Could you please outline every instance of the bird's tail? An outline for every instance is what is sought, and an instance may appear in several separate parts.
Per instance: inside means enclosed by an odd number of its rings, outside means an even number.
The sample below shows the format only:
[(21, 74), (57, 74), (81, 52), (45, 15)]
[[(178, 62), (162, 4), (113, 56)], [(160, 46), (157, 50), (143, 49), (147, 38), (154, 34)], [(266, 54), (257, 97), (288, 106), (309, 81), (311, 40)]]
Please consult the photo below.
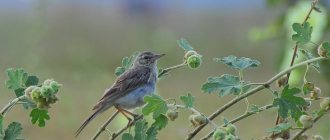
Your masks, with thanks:
[(97, 110), (85, 120), (85, 121), (79, 128), (75, 133), (75, 137), (77, 137), (81, 132), (90, 122), (91, 121), (99, 114), (100, 110), (101, 109)]

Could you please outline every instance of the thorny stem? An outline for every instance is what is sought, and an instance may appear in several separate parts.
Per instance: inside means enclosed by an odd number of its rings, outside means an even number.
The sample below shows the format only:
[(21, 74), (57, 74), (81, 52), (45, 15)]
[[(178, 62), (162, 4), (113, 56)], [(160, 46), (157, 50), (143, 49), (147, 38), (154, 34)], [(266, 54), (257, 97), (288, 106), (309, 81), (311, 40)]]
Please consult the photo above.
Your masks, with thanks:
[[(271, 78), (262, 85), (256, 87), (250, 90), (243, 94), (236, 97), (218, 109), (212, 114), (209, 117), (210, 120), (213, 120), (223, 112), (235, 104), (243, 99), (256, 93), (264, 89), (269, 87), (273, 82), (280, 78), (284, 75), (295, 69), (299, 67), (304, 66), (307, 64), (312, 63), (318, 61), (325, 60), (328, 58), (322, 57), (318, 57), (316, 58), (310, 59), (299, 63), (292, 66), (282, 71)], [(188, 134), (186, 139), (189, 140), (190, 140), (206, 126), (206, 124), (205, 124), (198, 127), (190, 133)]]
[[(260, 107), (258, 112), (255, 112), (249, 111), (229, 121), (230, 124), (233, 124), (241, 120), (250, 116), (261, 112), (274, 107), (272, 104), (268, 104), (270, 105), (266, 105), (262, 107)], [(202, 138), (200, 139), (202, 140), (206, 140), (208, 139), (213, 135), (214, 131), (211, 132)], [(222, 127), (226, 127), (227, 124), (223, 124)]]
[(26, 97), (25, 95), (18, 97), (9, 102), (0, 112), (1, 115), (3, 116), (7, 115), (5, 114), (10, 111), (10, 109), (20, 101), (23, 99), (27, 98)]

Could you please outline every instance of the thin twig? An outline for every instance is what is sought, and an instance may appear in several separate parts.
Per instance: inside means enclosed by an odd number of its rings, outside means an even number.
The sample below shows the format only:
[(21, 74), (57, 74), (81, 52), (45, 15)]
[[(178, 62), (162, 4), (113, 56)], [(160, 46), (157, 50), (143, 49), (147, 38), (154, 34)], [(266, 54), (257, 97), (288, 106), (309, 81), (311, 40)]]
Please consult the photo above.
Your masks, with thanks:
[[(274, 107), (272, 104), (268, 104), (270, 105), (266, 105), (262, 107), (259, 108), (261, 109), (257, 112), (254, 112), (250, 111), (243, 114), (229, 121), (230, 124), (233, 124), (243, 119), (255, 114), (259, 113), (263, 111)], [(211, 132), (202, 138), (200, 139), (202, 140), (206, 140), (208, 139), (213, 135), (214, 131)], [(222, 127), (224, 127), (228, 124), (223, 124)]]
[(9, 102), (0, 112), (1, 115), (4, 116), (5, 116), (8, 111), (16, 104), (21, 100), (25, 99), (27, 97), (24, 95), (19, 97), (18, 97)]
[(99, 128), (97, 132), (92, 139), (95, 140), (97, 139), (102, 132), (106, 130), (106, 128), (113, 119), (118, 115), (119, 111), (116, 111), (103, 125)]
[[(300, 136), (306, 131), (309, 129), (313, 128), (311, 127), (307, 128), (305, 128), (301, 130), (294, 136), (289, 140), (294, 140), (298, 138)], [(319, 119), (325, 115), (325, 113), (321, 113), (323, 114), (317, 116), (313, 121), (314, 123), (318, 121)]]
[[(261, 90), (266, 88), (275, 81), (280, 78), (284, 75), (293, 70), (299, 67), (304, 66), (307, 64), (312, 63), (318, 61), (325, 60), (328, 58), (322, 57), (318, 57), (316, 58), (310, 59), (299, 63), (292, 66), (284, 70), (277, 74), (262, 85), (256, 87), (250, 90), (243, 94), (236, 97), (230, 101), (226, 104), (221, 107), (212, 114), (209, 117), (210, 120), (213, 120), (223, 112), (229, 108), (233, 105), (245, 98), (254, 94)], [(189, 140), (190, 140), (200, 131), (207, 125), (205, 124), (198, 127), (192, 132), (188, 134), (186, 139)]]
[(183, 67), (187, 65), (187, 63), (183, 62), (185, 63), (180, 64), (170, 67), (163, 69), (158, 75), (158, 77), (160, 77), (172, 70)]
[(127, 126), (119, 130), (111, 135), (111, 140), (113, 140), (123, 133), (125, 131), (132, 126), (139, 120), (143, 118), (143, 115), (138, 115), (140, 116), (135, 117), (133, 121)]

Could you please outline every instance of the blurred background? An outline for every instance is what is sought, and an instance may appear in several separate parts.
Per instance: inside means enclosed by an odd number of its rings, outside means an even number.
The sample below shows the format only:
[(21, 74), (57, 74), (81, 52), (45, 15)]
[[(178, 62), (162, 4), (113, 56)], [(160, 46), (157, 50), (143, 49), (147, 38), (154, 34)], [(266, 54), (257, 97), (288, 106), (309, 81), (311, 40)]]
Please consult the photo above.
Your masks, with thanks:
[[(89, 139), (114, 110), (111, 109), (94, 120), (84, 131), (80, 137), (74, 138), (74, 133), (84, 120), (92, 113), (91, 109), (103, 94), (104, 90), (112, 84), (115, 78), (114, 71), (116, 67), (121, 65), (121, 59), (126, 56), (130, 56), (133, 52), (146, 50), (168, 54), (157, 63), (162, 69), (182, 62), (184, 53), (175, 42), (182, 37), (186, 38), (190, 43), (203, 57), (202, 67), (197, 70), (183, 68), (171, 72), (171, 76), (161, 80), (158, 84), (158, 93), (165, 98), (176, 98), (190, 91), (196, 98), (195, 108), (208, 115), (234, 97), (232, 96), (221, 98), (216, 94), (205, 94), (201, 92), (200, 87), (209, 76), (219, 76), (225, 73), (238, 74), (222, 64), (218, 64), (211, 60), (215, 57), (224, 57), (230, 55), (249, 57), (259, 60), (263, 64), (258, 68), (245, 71), (244, 75), (245, 81), (260, 82), (265, 81), (287, 66), (291, 58), (293, 42), (291, 40), (291, 23), (302, 21), (310, 6), (310, 1), (298, 0), (206, 0), (202, 1), (194, 0), (169, 0), (165, 1), (155, 0), (123, 0), (119, 1), (105, 0), (98, 1), (78, 0), (0, 0), (0, 107), (15, 97), (5, 86), (7, 68), (23, 68), (30, 73), (37, 75), (42, 78), (52, 78), (64, 85), (60, 92), (60, 102), (54, 105), (50, 110), (51, 120), (47, 121), (46, 128), (40, 128), (30, 123), (29, 113), (20, 106), (15, 107), (6, 118), (5, 127), (11, 121), (20, 121), (23, 126), (23, 137), (29, 140), (54, 140)], [(265, 130), (274, 126), (276, 113), (275, 108), (255, 115), (237, 123), (239, 137), (243, 139), (259, 138), (268, 135)], [(330, 22), (328, 12), (330, 1), (322, 0), (320, 6), (322, 13), (313, 12), (310, 21), (314, 28), (312, 42), (319, 43), (329, 39)], [(184, 139), (187, 133), (193, 129), (187, 119), (191, 112), (181, 111), (177, 120), (169, 123), (168, 127), (160, 132), (159, 139)], [(329, 64), (322, 62), (320, 74), (312, 68), (307, 76), (309, 82), (317, 82), (324, 96), (330, 96), (329, 79), (330, 75)], [(320, 134), (328, 140), (330, 136), (330, 127), (329, 116), (325, 116), (308, 134)], [(270, 92), (264, 90), (248, 98), (251, 103), (262, 106), (272, 102), (272, 96)], [(246, 109), (244, 101), (220, 115), (229, 120), (243, 113)], [(115, 131), (126, 124), (125, 119), (119, 118), (109, 126), (109, 131)], [(209, 132), (212, 128), (208, 125), (196, 138), (200, 138)], [(302, 70), (295, 72), (293, 82), (301, 80)], [(303, 47), (311, 49), (315, 53), (315, 45), (310, 43)], [(107, 139), (107, 134), (103, 133), (100, 139)], [(214, 121), (222, 124), (221, 117)], [(303, 55), (299, 55), (299, 59), (304, 59)], [(312, 106), (318, 108), (318, 102)], [(300, 87), (301, 82), (294, 83)]]

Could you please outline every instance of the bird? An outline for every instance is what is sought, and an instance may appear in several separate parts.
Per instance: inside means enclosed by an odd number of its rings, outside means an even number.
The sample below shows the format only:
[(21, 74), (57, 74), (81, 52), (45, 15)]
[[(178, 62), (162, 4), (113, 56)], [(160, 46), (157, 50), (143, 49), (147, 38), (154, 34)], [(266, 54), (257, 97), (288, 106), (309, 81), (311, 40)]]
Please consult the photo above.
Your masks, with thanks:
[(135, 117), (139, 116), (127, 110), (130, 110), (145, 105), (144, 97), (150, 95), (155, 94), (156, 87), (156, 83), (158, 78), (157, 60), (166, 54), (159, 54), (147, 51), (138, 54), (133, 63), (132, 67), (128, 69), (116, 79), (113, 85), (108, 89), (104, 93), (102, 97), (92, 109), (94, 111), (84, 122), (75, 133), (76, 138), (86, 126), (97, 116), (112, 107), (116, 107), (117, 111), (124, 115), (128, 120), (128, 126), (132, 120), (127, 116), (129, 115)]

